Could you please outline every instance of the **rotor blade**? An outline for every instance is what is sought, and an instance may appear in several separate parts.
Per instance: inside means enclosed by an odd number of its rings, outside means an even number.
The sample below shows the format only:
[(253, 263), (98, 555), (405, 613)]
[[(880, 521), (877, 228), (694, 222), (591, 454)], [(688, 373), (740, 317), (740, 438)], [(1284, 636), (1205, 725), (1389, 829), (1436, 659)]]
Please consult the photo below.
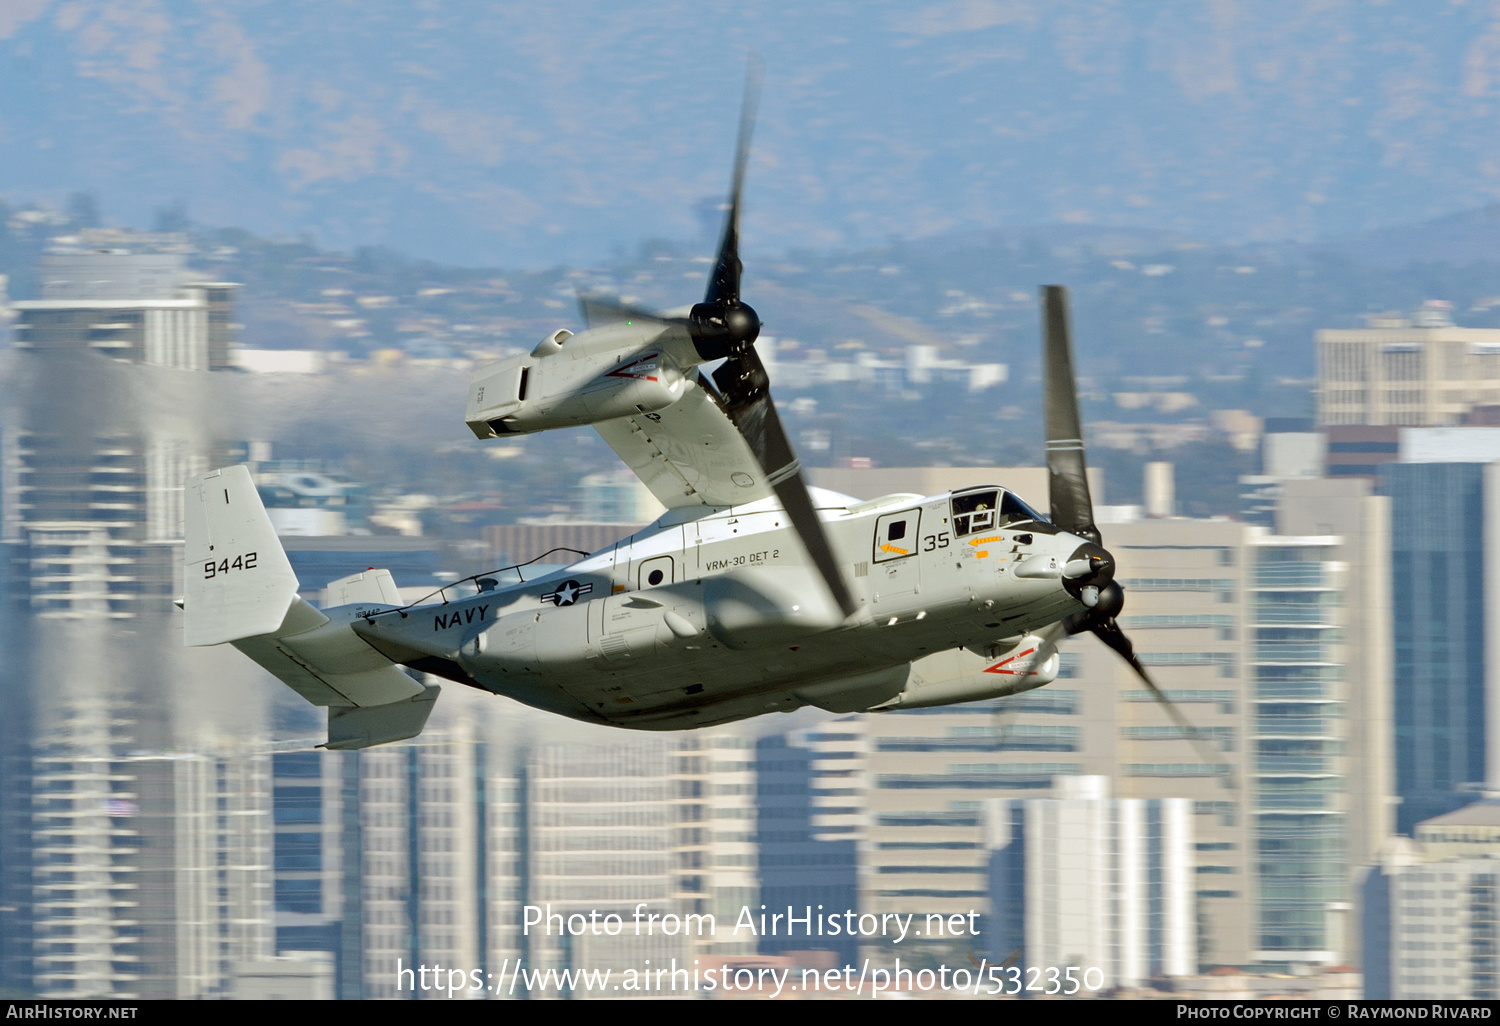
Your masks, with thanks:
[(830, 592), (845, 616), (851, 615), (857, 608), (840, 571), (828, 539), (814, 507), (800, 467), (770, 396), (768, 374), (752, 347), (726, 361), (713, 375), (726, 413), (746, 440)]
[(1224, 753), (1215, 747), (1207, 736), (1194, 727), (1173, 701), (1153, 681), (1135, 654), (1133, 645), (1111, 616), (1106, 620), (1091, 627), (1091, 632), (1124, 659), (1132, 668), (1156, 700), (1210, 765), (1222, 766), (1224, 771), (1221, 780), (1230, 790), (1237, 790), (1230, 765), (1224, 759)]
[(1061, 286), (1043, 286), (1043, 354), (1047, 461), (1052, 522), (1060, 528), (1099, 544), (1101, 538), (1094, 521), (1072, 362), (1071, 339), (1066, 289)]
[(763, 68), (759, 58), (752, 55), (747, 69), (738, 136), (736, 158), (726, 220), (714, 270), (705, 294), (704, 302), (734, 304), (739, 302), (742, 266), (739, 256), (739, 225), (742, 189), (758, 107)]
[(687, 327), (689, 323), (685, 318), (667, 316), (625, 303), (616, 298), (578, 294), (580, 314), (586, 325), (590, 328), (606, 324), (637, 320), (671, 324)]

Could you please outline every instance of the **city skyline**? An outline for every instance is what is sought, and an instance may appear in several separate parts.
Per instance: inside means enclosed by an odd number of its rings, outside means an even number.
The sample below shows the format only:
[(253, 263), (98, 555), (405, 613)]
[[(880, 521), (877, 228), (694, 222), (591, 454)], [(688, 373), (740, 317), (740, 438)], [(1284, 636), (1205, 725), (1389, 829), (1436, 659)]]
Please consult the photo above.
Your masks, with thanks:
[[(1392, 756), (1391, 565), (1403, 551), (1384, 489), (1395, 473), (1327, 478), (1321, 461), (1341, 454), (1305, 444), (1313, 424), (1267, 425), (1252, 416), (1227, 427), (1265, 445), (1257, 509), (1270, 501), (1271, 525), (1176, 515), (1169, 460), (1155, 461), (1142, 484), (1145, 502), (1105, 507), (1132, 601), (1127, 623), (1143, 657), (1218, 755), (1211, 761), (1100, 646), (1068, 645), (1057, 684), (995, 703), (866, 716), (760, 717), (738, 730), (610, 739), (450, 686), (433, 738), (358, 754), (316, 752), (317, 717), (249, 667), (180, 649), (181, 631), (161, 561), (136, 554), (152, 541), (174, 560), (181, 538), (173, 463), (132, 438), (191, 441), (195, 459), (252, 459), (261, 489), (275, 494), (308, 598), (341, 573), (341, 560), (405, 558), (436, 584), (462, 560), (540, 543), (589, 511), (643, 509), (580, 473), (563, 524), (444, 524), (445, 537), (428, 539), (423, 517), (433, 507), (389, 494), (355, 502), (363, 482), (331, 476), (284, 447), (243, 435), (216, 438), (223, 420), (211, 403), (182, 401), (199, 382), (223, 394), (273, 388), (276, 375), (214, 368), (190, 347), (146, 343), (159, 290), (192, 287), (183, 263), (119, 299), (77, 294), (14, 303), (16, 367), (85, 368), (70, 386), (97, 389), (134, 431), (38, 443), (64, 391), (62, 373), (32, 374), (39, 387), (13, 408), (23, 428), (7, 434), (7, 583), (31, 635), (6, 677), (22, 716), (9, 726), (4, 866), (14, 872), (5, 939), (7, 984), (49, 992), (222, 996), (274, 985), (349, 996), (400, 996), (400, 968), (424, 959), (487, 968), (525, 958), (529, 965), (626, 969), (645, 960), (779, 959), (774, 965), (812, 970), (801, 950), (759, 936), (706, 943), (676, 934), (618, 948), (590, 937), (516, 937), (525, 907), (552, 904), (562, 916), (612, 911), (624, 921), (636, 905), (727, 922), (759, 904), (848, 906), (849, 915), (940, 917), (948, 926), (899, 952), (915, 961), (1000, 960), (996, 908), (1034, 873), (996, 825), (1032, 814), (1014, 801), (1094, 802), (1089, 816), (1115, 817), (1117, 852), (1140, 852), (1139, 895), (1092, 928), (1153, 939), (1143, 956), (1112, 961), (1110, 991), (1161, 970), (1184, 982), (1212, 966), (1330, 971), (1359, 954), (1367, 928), (1355, 873), (1383, 858), (1400, 760)], [(939, 491), (972, 474), (1043, 492), (1039, 468), (872, 467), (867, 459), (822, 471), (860, 499), (891, 491)], [(313, 394), (370, 381), (367, 360), (293, 377), (289, 387)], [(931, 370), (929, 359), (883, 367), (899, 387), (968, 390), (956, 373), (949, 383), (908, 377)], [(1399, 435), (1385, 462), (1431, 463), (1434, 443)], [(113, 532), (61, 553), (58, 531), (89, 520)], [(895, 958), (897, 948), (874, 933), (851, 949), (857, 957)], [(208, 334), (176, 324), (153, 337), (190, 340), (207, 352)], [(1054, 890), (1021, 915), (1063, 915)], [(299, 975), (285, 952), (322, 951)], [(1478, 793), (1453, 790), (1482, 780), (1442, 778), (1455, 801)], [(636, 525), (600, 525), (591, 547)], [(1395, 880), (1391, 901), (1410, 907), (1412, 887)], [(1079, 779), (1110, 777), (1110, 802)], [(117, 546), (105, 578), (88, 561)], [(1464, 766), (1488, 767), (1487, 752), (1458, 754)], [(1163, 872), (1178, 898), (1150, 897)], [(171, 388), (119, 384), (164, 375)], [(95, 260), (71, 266), (101, 281)]]

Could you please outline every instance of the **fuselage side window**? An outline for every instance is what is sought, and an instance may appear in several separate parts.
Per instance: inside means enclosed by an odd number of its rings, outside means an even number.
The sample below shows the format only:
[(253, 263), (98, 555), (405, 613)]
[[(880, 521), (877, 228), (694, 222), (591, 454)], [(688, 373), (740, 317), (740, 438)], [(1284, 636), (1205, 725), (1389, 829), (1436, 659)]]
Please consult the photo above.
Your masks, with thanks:
[(911, 509), (895, 513), (885, 514), (877, 517), (873, 558), (877, 564), (914, 555), (918, 550), (920, 519), (921, 509)]

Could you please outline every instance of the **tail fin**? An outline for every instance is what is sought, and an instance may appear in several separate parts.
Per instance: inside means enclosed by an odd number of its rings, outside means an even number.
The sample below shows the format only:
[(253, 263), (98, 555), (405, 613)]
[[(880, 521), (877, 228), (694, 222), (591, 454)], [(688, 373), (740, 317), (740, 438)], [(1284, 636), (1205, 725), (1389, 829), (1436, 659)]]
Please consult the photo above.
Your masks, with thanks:
[(207, 646), (275, 632), (281, 626), (298, 591), (298, 582), (245, 465), (216, 470), (187, 480), (185, 500), (185, 579), (184, 602), (186, 644), (190, 646)]
[[(343, 620), (335, 622), (300, 598), (297, 579), (245, 466), (234, 466), (187, 480), (184, 614), (187, 645), (206, 646), (229, 642), (316, 706), (329, 707), (329, 748), (357, 748), (416, 736), (424, 727), (440, 688), (421, 684), (371, 647)], [(347, 601), (400, 599), (388, 570), (357, 574), (329, 586)]]

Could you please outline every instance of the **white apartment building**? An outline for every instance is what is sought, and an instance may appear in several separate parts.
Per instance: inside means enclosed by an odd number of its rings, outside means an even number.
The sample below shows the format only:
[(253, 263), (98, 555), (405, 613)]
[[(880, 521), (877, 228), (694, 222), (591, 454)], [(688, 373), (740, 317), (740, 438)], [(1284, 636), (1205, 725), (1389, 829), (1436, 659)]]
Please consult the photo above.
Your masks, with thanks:
[(1316, 333), (1318, 372), (1317, 425), (1455, 425), (1473, 405), (1500, 403), (1500, 330), (1456, 327), (1443, 304), (1429, 304), (1411, 318), (1392, 315), (1371, 316), (1363, 329), (1323, 329)]
[(32, 865), (27, 907), (16, 911), (28, 917), (31, 934), (31, 985), (40, 998), (198, 999), (228, 996), (237, 965), (266, 958), (272, 953), (269, 758), (238, 747), (215, 754), (152, 753), (136, 750), (136, 720), (145, 713), (132, 699), (90, 694), (55, 703), (35, 738), (30, 756), (32, 811), (25, 837)]
[(1393, 837), (1361, 885), (1370, 911), (1365, 924), (1365, 998), (1492, 1000), (1500, 996), (1500, 850), (1500, 802), (1492, 795), (1415, 825), (1415, 840)]
[(1453, 858), (1406, 867), (1391, 879), (1391, 951), (1390, 955), (1391, 997), (1398, 999), (1453, 999), (1492, 1000), (1500, 996), (1500, 975), (1497, 971), (1497, 932), (1500, 928), (1500, 855), (1477, 858)]
[(1091, 991), (1139, 986), (1154, 976), (1189, 976), (1197, 969), (1193, 821), (1192, 802), (1182, 798), (1154, 799), (1112, 798), (1107, 777), (1083, 776), (1060, 779), (1053, 797), (988, 801), (985, 816), (997, 906), (990, 920), (998, 947), (1024, 949), (1028, 965), (1100, 970), (1086, 982)]
[(0, 427), (0, 541), (7, 543), (14, 597), (40, 617), (126, 619), (169, 610), (174, 588), (174, 559), (182, 528), (183, 479), (208, 469), (214, 445), (207, 433), (214, 402), (205, 372), (228, 369), (237, 327), (233, 322), (234, 284), (195, 281), (181, 252), (153, 251), (160, 238), (132, 247), (114, 233), (108, 246), (57, 246), (42, 258), (43, 298), (10, 304), (21, 404)]

